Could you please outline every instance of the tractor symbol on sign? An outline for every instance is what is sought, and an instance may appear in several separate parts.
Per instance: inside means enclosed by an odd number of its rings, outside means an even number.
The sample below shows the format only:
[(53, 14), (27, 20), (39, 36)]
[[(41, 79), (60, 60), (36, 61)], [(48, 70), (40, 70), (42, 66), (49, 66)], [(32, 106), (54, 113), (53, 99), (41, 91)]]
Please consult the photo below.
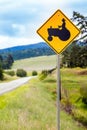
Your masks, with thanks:
[(47, 29), (48, 33), (48, 41), (52, 41), (53, 40), (53, 36), (56, 37), (57, 37), (61, 40), (63, 41), (67, 41), (70, 37), (70, 32), (66, 27), (66, 23), (64, 18), (63, 17), (62, 22), (63, 22), (61, 26), (58, 26), (58, 28), (52, 28), (52, 26), (49, 26), (51, 27)]

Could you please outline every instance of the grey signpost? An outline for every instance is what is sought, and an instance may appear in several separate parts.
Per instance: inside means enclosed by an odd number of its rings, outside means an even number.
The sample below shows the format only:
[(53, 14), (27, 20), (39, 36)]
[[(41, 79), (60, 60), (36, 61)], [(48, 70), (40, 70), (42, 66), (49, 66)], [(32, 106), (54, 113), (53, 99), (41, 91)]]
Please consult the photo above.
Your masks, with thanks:
[(58, 123), (57, 121), (58, 130), (60, 130), (60, 98), (61, 94), (60, 96), (61, 92), (61, 85), (60, 81), (61, 83), (60, 78), (60, 55), (58, 53), (57, 58), (57, 117)]

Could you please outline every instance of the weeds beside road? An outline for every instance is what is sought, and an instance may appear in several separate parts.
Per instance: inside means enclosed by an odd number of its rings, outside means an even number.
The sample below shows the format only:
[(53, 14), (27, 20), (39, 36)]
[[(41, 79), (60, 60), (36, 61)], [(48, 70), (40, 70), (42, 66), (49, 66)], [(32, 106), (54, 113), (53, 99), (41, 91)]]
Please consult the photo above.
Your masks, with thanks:
[[(57, 117), (56, 112), (57, 108), (56, 107), (56, 103), (54, 99), (53, 94), (51, 93), (55, 88), (56, 90), (56, 81), (54, 76), (50, 76), (52, 77), (48, 77), (44, 82), (39, 80), (40, 79), (33, 79), (28, 83), (23, 85), (22, 87), (18, 88), (12, 92), (9, 93), (2, 96), (0, 96), (0, 130), (57, 130)], [(70, 115), (68, 115), (63, 111), (61, 111), (61, 130), (84, 130), (86, 129), (81, 126), (78, 126), (78, 123), (74, 121)], [(49, 89), (49, 90), (47, 89), (48, 87)], [(50, 89), (51, 91), (50, 93)]]

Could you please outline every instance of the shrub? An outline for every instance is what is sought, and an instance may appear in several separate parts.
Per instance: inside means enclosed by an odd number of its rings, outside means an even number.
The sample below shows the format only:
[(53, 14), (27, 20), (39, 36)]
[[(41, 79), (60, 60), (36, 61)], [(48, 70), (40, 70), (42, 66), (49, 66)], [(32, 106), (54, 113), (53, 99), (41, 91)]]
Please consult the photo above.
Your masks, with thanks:
[(74, 109), (73, 111), (73, 115), (74, 119), (80, 122), (84, 125), (87, 126), (87, 118), (86, 114), (83, 113), (85, 112), (78, 109)]
[(20, 77), (26, 77), (27, 76), (27, 72), (25, 70), (21, 69), (17, 69), (16, 75)]
[(14, 76), (15, 75), (15, 71), (5, 71), (5, 73), (11, 76)]
[(87, 104), (87, 85), (85, 83), (80, 89), (81, 99), (82, 97), (82, 102), (85, 104)]
[(32, 71), (32, 76), (36, 76), (38, 74), (37, 71), (33, 70), (35, 71)]
[(0, 80), (3, 80), (4, 76), (3, 74), (3, 70), (0, 66)]
[(71, 102), (70, 99), (69, 91), (67, 89), (63, 88), (63, 90), (61, 91), (63, 91), (62, 104), (61, 103), (62, 109), (64, 109), (68, 114), (72, 114), (72, 111), (73, 107)]
[(44, 80), (48, 75), (48, 71), (47, 70), (43, 70), (39, 76), (40, 81), (41, 80)]

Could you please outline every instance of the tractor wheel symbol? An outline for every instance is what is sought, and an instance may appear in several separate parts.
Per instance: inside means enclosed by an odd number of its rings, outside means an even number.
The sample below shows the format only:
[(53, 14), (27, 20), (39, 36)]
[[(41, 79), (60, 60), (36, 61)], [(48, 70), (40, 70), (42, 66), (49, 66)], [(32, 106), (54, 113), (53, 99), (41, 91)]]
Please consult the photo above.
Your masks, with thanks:
[(52, 36), (49, 36), (48, 39), (48, 41), (52, 41), (53, 40)]

